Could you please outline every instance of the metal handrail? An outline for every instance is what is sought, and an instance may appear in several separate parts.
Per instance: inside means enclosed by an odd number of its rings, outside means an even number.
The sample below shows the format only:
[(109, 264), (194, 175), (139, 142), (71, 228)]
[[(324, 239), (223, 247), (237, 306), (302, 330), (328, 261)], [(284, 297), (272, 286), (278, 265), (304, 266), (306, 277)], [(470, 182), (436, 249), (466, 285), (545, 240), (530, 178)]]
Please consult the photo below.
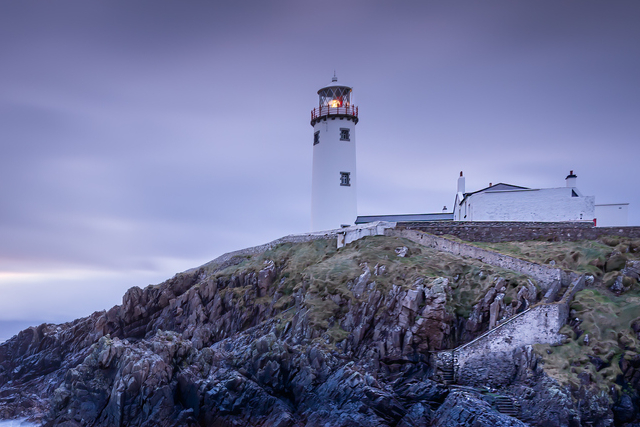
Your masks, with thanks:
[(337, 115), (347, 115), (351, 116), (358, 117), (358, 107), (355, 106), (337, 107), (321, 106), (323, 107), (314, 108), (311, 112), (311, 119), (314, 120), (324, 116)]

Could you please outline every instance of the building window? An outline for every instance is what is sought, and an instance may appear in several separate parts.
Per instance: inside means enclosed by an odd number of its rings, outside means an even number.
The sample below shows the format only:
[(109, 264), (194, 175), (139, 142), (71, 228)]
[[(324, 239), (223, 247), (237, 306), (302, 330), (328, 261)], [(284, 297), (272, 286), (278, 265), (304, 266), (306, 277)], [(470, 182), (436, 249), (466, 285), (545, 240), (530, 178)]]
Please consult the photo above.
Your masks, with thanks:
[(346, 141), (350, 141), (350, 129), (346, 128), (341, 128), (340, 131), (340, 140)]
[(340, 172), (340, 185), (343, 186), (350, 186), (350, 173), (348, 172)]
[(319, 140), (320, 132), (318, 131), (314, 133), (314, 140), (313, 144), (314, 146), (318, 144), (319, 142)]
[(570, 196), (575, 197), (579, 197), (577, 193), (573, 190), (572, 191), (572, 195)]

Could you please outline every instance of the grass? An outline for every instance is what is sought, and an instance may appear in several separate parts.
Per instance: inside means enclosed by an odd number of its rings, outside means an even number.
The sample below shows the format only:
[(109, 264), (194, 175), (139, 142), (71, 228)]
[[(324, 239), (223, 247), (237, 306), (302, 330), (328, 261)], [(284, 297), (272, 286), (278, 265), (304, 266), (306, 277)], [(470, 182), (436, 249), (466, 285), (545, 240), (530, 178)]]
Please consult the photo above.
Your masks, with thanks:
[[(608, 391), (612, 386), (620, 388), (616, 383), (617, 376), (621, 374), (619, 363), (622, 358), (630, 359), (639, 353), (640, 342), (631, 328), (631, 323), (640, 317), (640, 289), (636, 288), (620, 296), (616, 296), (606, 291), (595, 289), (587, 289), (577, 293), (571, 305), (571, 318), (579, 318), (582, 322), (578, 328), (584, 332), (579, 334), (571, 327), (567, 325), (560, 331), (568, 337), (562, 346), (534, 345), (536, 352), (542, 356), (546, 372), (564, 384), (578, 388), (580, 384), (579, 374), (588, 375), (601, 390)], [(589, 344), (584, 343), (584, 336), (589, 335)], [(598, 358), (601, 362), (593, 363)]]
[[(352, 290), (366, 264), (372, 273), (368, 282), (375, 282), (375, 288), (386, 295), (395, 285), (405, 290), (412, 288), (417, 280), (421, 279), (424, 285), (430, 287), (440, 277), (447, 278), (451, 291), (448, 295), (447, 310), (459, 316), (468, 317), (476, 303), (480, 301), (499, 277), (505, 279), (506, 295), (505, 299), (507, 303), (515, 299), (519, 287), (527, 282), (527, 277), (513, 272), (484, 264), (479, 261), (426, 248), (406, 239), (378, 236), (370, 236), (357, 241), (337, 250), (335, 240), (321, 240), (299, 244), (285, 243), (258, 255), (244, 257), (238, 264), (210, 273), (214, 280), (230, 280), (234, 276), (256, 273), (265, 267), (266, 262), (273, 261), (278, 269), (274, 284), (282, 296), (273, 307), (279, 310), (289, 307), (293, 304), (293, 294), (300, 293), (305, 294), (305, 304), (309, 309), (309, 319), (312, 326), (326, 332), (336, 343), (349, 335), (339, 327), (339, 321), (346, 313), (348, 302), (357, 299)], [(242, 296), (250, 290), (241, 287), (222, 290), (223, 295), (232, 291), (234, 303), (241, 307), (258, 303), (269, 304), (268, 298), (261, 298), (262, 301), (245, 301)], [(398, 257), (394, 251), (399, 246), (409, 247), (409, 257)], [(376, 266), (384, 268), (384, 273), (374, 275)]]
[[(619, 270), (624, 267), (625, 259), (640, 259), (640, 239), (632, 239), (615, 236), (605, 236), (596, 241), (554, 242), (538, 241), (492, 243), (474, 242), (473, 245), (492, 250), (525, 260), (547, 265), (553, 264), (558, 268), (594, 275), (599, 278), (603, 277), (606, 271)], [(617, 252), (618, 262), (614, 265), (607, 266), (607, 262), (612, 263), (611, 254)]]
[[(352, 289), (366, 264), (372, 273), (369, 282), (375, 282), (375, 288), (386, 295), (395, 285), (405, 290), (412, 288), (419, 278), (426, 287), (443, 285), (439, 278), (448, 278), (447, 311), (465, 319), (500, 277), (505, 280), (505, 305), (516, 301), (517, 292), (529, 279), (525, 276), (473, 260), (427, 248), (405, 239), (373, 235), (359, 240), (337, 250), (335, 240), (321, 240), (297, 244), (289, 243), (280, 245), (259, 255), (245, 257), (237, 264), (209, 273), (214, 280), (229, 281), (235, 276), (257, 273), (270, 261), (275, 262), (277, 273), (274, 284), (280, 297), (273, 306), (279, 312), (294, 305), (294, 295), (303, 295), (311, 326), (329, 337), (330, 344), (317, 339), (320, 344), (332, 345), (346, 339), (349, 333), (340, 327), (340, 321), (346, 314), (349, 303), (358, 303)], [(593, 385), (608, 394), (612, 387), (621, 388), (616, 381), (621, 373), (620, 364), (621, 359), (631, 360), (640, 351), (640, 343), (630, 324), (640, 317), (640, 287), (636, 281), (625, 283), (631, 290), (618, 297), (603, 287), (618, 276), (627, 259), (640, 259), (640, 239), (605, 237), (595, 241), (559, 242), (530, 241), (526, 242), (479, 243), (475, 245), (526, 260), (544, 264), (554, 263), (558, 268), (592, 274), (599, 279), (595, 284), (601, 288), (589, 288), (578, 293), (571, 305), (571, 317), (581, 319), (579, 329), (566, 326), (560, 331), (567, 336), (565, 343), (559, 346), (535, 345), (534, 349), (542, 358), (545, 371), (563, 384), (579, 388), (584, 378), (589, 377)], [(250, 289), (235, 287), (220, 290), (223, 297), (228, 293), (237, 307), (250, 309), (253, 304), (272, 304), (272, 297), (263, 297), (254, 301), (249, 298)], [(277, 328), (283, 330), (295, 312), (289, 311), (276, 315), (282, 319)], [(410, 254), (403, 258), (396, 255), (395, 248), (406, 245)], [(375, 267), (384, 267), (384, 274), (374, 275)], [(382, 307), (375, 316), (381, 315), (386, 309)], [(586, 344), (585, 335), (590, 337)]]

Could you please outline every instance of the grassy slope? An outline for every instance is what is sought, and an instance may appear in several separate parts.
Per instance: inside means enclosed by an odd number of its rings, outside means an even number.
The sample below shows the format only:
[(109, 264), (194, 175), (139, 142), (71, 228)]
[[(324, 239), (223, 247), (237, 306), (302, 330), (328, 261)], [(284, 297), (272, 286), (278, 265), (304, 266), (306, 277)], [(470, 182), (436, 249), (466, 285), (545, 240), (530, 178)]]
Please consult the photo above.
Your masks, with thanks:
[(553, 264), (559, 268), (600, 276), (601, 271), (598, 265), (603, 265), (612, 248), (602, 243), (593, 241), (563, 242), (528, 241), (530, 242), (513, 242), (491, 243), (476, 242), (474, 245), (506, 254), (518, 258), (546, 265)]
[[(631, 326), (632, 321), (640, 319), (640, 287), (635, 279), (626, 278), (624, 282), (630, 289), (619, 297), (606, 288), (613, 283), (628, 259), (640, 260), (640, 240), (616, 237), (602, 237), (597, 241), (557, 242), (544, 242), (540, 241), (493, 243), (473, 243), (478, 246), (490, 249), (523, 259), (545, 264), (553, 263), (560, 268), (593, 275), (598, 279), (594, 287), (579, 292), (571, 305), (572, 326), (566, 325), (561, 332), (568, 336), (563, 346), (536, 345), (535, 349), (543, 358), (545, 370), (562, 383), (578, 388), (581, 384), (580, 377), (588, 376), (603, 391), (608, 392), (612, 386), (620, 388), (615, 379), (621, 374), (620, 364), (621, 358), (632, 359), (640, 350), (640, 343)], [(588, 334), (588, 345), (584, 340)]]
[[(246, 258), (240, 263), (215, 273), (216, 277), (230, 277), (245, 272), (258, 272), (271, 259), (280, 270), (276, 281), (283, 296), (277, 302), (281, 308), (292, 304), (292, 294), (299, 290), (306, 292), (306, 303), (311, 309), (313, 323), (320, 328), (326, 328), (336, 342), (346, 337), (346, 332), (334, 325), (329, 329), (329, 319), (341, 319), (345, 311), (344, 304), (334, 303), (336, 294), (345, 303), (354, 297), (348, 286), (363, 272), (362, 265), (366, 262), (372, 271), (371, 279), (381, 291), (388, 292), (393, 285), (409, 288), (421, 276), (428, 286), (436, 277), (448, 277), (453, 291), (449, 301), (450, 311), (467, 318), (474, 304), (482, 298), (498, 276), (508, 280), (507, 303), (514, 297), (518, 287), (526, 278), (508, 271), (489, 266), (478, 261), (462, 258), (423, 247), (405, 239), (378, 236), (365, 238), (337, 250), (334, 241), (320, 241), (298, 244), (283, 244), (262, 254)], [(605, 287), (607, 281), (619, 274), (625, 259), (640, 259), (640, 240), (604, 238), (599, 241), (477, 243), (475, 244), (523, 259), (546, 264), (554, 261), (558, 267), (583, 273), (593, 274), (598, 280), (595, 287), (578, 293), (572, 305), (572, 317), (582, 320), (578, 330), (566, 325), (562, 332), (568, 337), (564, 345), (557, 347), (542, 345), (535, 346), (537, 352), (543, 357), (545, 370), (564, 384), (580, 384), (578, 374), (587, 373), (604, 390), (612, 386), (620, 371), (619, 364), (620, 358), (631, 358), (640, 348), (629, 323), (640, 316), (640, 287), (635, 283), (627, 293), (617, 297)], [(408, 257), (400, 259), (393, 250), (399, 246), (407, 246), (412, 254)], [(375, 265), (385, 265), (386, 273), (380, 276), (372, 275)], [(589, 357), (601, 359), (605, 364), (596, 367)], [(240, 299), (245, 290), (235, 287), (233, 291)], [(589, 345), (584, 344), (584, 335), (589, 334)]]
[[(536, 351), (543, 356), (545, 371), (561, 382), (578, 388), (581, 384), (579, 374), (587, 375), (602, 391), (609, 391), (611, 386), (620, 387), (616, 383), (617, 376), (622, 373), (619, 365), (622, 357), (631, 360), (640, 350), (640, 342), (630, 326), (633, 321), (640, 318), (640, 290), (637, 286), (632, 290), (618, 297), (604, 290), (587, 289), (578, 293), (571, 305), (572, 317), (583, 321), (576, 327), (566, 326), (560, 331), (568, 336), (564, 345), (556, 347), (545, 345), (535, 345)], [(589, 337), (585, 343), (585, 336)]]
[[(305, 304), (311, 309), (311, 320), (318, 328), (329, 329), (329, 319), (339, 319), (346, 313), (346, 302), (355, 298), (349, 288), (363, 272), (364, 262), (368, 265), (372, 274), (370, 281), (375, 281), (377, 288), (386, 294), (394, 285), (409, 289), (418, 278), (423, 278), (427, 287), (438, 277), (447, 277), (452, 291), (448, 310), (466, 318), (473, 307), (486, 293), (498, 276), (507, 280), (506, 302), (516, 297), (518, 287), (526, 282), (526, 277), (510, 271), (487, 265), (475, 260), (464, 258), (423, 247), (406, 239), (376, 236), (362, 239), (337, 250), (335, 240), (328, 241), (322, 240), (305, 243), (280, 245), (259, 255), (248, 257), (238, 264), (214, 273), (216, 278), (228, 278), (232, 276), (261, 270), (268, 261), (274, 261), (280, 271), (275, 281), (282, 296), (277, 303), (280, 308), (292, 305), (293, 294), (299, 290), (306, 294)], [(395, 249), (400, 246), (409, 247), (410, 255), (404, 258), (396, 256)], [(328, 330), (336, 340), (344, 337), (344, 331)], [(377, 276), (373, 274), (376, 265), (385, 267), (385, 273)], [(234, 288), (233, 292), (240, 298), (245, 291), (241, 288)], [(344, 301), (339, 305), (333, 300)]]

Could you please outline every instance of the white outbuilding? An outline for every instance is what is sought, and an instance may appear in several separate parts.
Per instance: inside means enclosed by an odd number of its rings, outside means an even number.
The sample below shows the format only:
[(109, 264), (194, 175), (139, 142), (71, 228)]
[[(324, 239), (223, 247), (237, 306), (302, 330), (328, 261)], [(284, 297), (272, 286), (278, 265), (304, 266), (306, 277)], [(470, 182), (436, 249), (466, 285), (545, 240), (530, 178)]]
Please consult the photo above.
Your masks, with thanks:
[(465, 177), (460, 173), (454, 207), (454, 221), (500, 221), (541, 222), (593, 221), (595, 217), (595, 196), (584, 196), (577, 187), (577, 177), (572, 170), (565, 180), (565, 187), (533, 189), (504, 183), (499, 183), (471, 193), (465, 193)]
[(357, 217), (356, 180), (356, 149), (355, 126), (358, 122), (358, 109), (353, 103), (351, 86), (339, 84), (334, 74), (331, 84), (318, 90), (319, 106), (311, 111), (311, 123), (313, 129), (312, 202), (311, 231), (327, 230), (353, 225)]

